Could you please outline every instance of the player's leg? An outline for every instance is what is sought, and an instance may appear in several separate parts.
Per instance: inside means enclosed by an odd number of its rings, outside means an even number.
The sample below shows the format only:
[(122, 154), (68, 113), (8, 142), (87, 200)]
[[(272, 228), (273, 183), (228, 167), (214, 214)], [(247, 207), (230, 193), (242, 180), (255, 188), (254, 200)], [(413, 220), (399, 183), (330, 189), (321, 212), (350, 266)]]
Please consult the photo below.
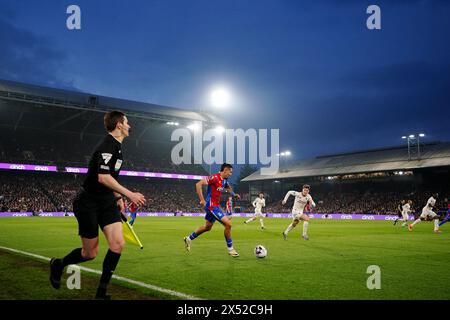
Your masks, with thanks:
[(299, 215), (297, 213), (293, 213), (293, 220), (292, 222), (286, 229), (282, 234), (285, 240), (287, 240), (287, 236), (290, 231), (294, 228), (296, 227), (299, 222)]
[(206, 213), (205, 218), (205, 224), (197, 229), (188, 236), (187, 236), (183, 239), (185, 244), (185, 249), (189, 252), (191, 248), (191, 242), (195, 239), (200, 235), (211, 230), (215, 221), (216, 220), (211, 211), (205, 209)]
[(81, 236), (82, 247), (74, 249), (63, 258), (52, 258), (50, 261), (50, 283), (55, 289), (59, 289), (62, 275), (65, 267), (71, 264), (77, 264), (94, 259), (97, 255), (99, 246), (98, 233), (98, 225), (96, 213), (96, 204), (88, 197), (84, 194), (79, 194), (75, 200), (73, 206), (74, 213), (78, 223), (80, 238)]
[(439, 229), (439, 220), (440, 216), (433, 212), (432, 213), (430, 216), (430, 219), (432, 219), (434, 223), (434, 230), (432, 230), (436, 233), (441, 233), (441, 231)]
[(125, 245), (125, 241), (123, 235), (123, 231), (121, 215), (113, 195), (110, 196), (112, 197), (97, 199), (99, 207), (97, 211), (98, 223), (103, 232), (108, 243), (109, 248), (103, 261), (102, 269), (102, 273), (96, 295), (96, 299), (110, 299), (106, 295), (107, 287), (120, 259), (122, 251)]
[(426, 219), (428, 213), (427, 212), (425, 209), (423, 209), (421, 214), (412, 224), (408, 225), (408, 230), (411, 231), (412, 231), (412, 229), (416, 224), (420, 223), (422, 219)]
[(247, 224), (251, 222), (256, 220), (257, 219), (257, 215), (256, 212), (255, 212), (252, 217), (244, 221), (245, 224)]
[(198, 228), (189, 236), (190, 240), (194, 240), (195, 239), (202, 234), (211, 230), (214, 224), (214, 221), (212, 221), (206, 220), (204, 225)]
[(264, 220), (263, 220), (264, 218), (262, 214), (262, 213), (259, 214), (259, 218), (261, 229), (265, 230), (263, 229), (265, 229)]
[(450, 214), (446, 214), (448, 215), (439, 223), (439, 227), (446, 223), (446, 222), (450, 220)]
[(394, 220), (393, 225), (395, 226), (400, 219), (400, 215), (397, 215), (396, 219)]
[(129, 223), (132, 227), (136, 219), (137, 215), (137, 213), (131, 213), (130, 215), (131, 217), (131, 221), (130, 219)]
[(412, 231), (412, 228), (417, 224), (420, 222), (421, 222), (421, 217), (420, 217), (413, 222), (413, 223), (408, 225), (409, 232), (410, 231)]
[(300, 217), (300, 219), (304, 221), (303, 225), (303, 229), (302, 236), (304, 240), (309, 240), (309, 237), (307, 233), (309, 224), (309, 220), (310, 220), (309, 216), (305, 214), (302, 214)]
[(405, 227), (407, 224), (408, 219), (409, 221), (409, 216), (408, 214), (404, 214), (403, 217), (402, 221), (403, 221), (402, 225), (400, 226)]
[(125, 245), (125, 242), (123, 236), (122, 222), (114, 222), (116, 223), (109, 224), (103, 227), (103, 232), (108, 243), (109, 248), (103, 261), (102, 273), (96, 295), (96, 299), (103, 299), (107, 298), (106, 293), (107, 287), (121, 257), (121, 253)]
[(74, 249), (64, 257), (59, 259), (57, 258), (52, 258), (50, 262), (50, 280), (51, 284), (55, 289), (59, 289), (62, 275), (65, 267), (69, 265), (77, 264), (94, 259), (97, 256), (99, 248), (99, 241), (97, 236), (96, 238), (92, 239), (81, 238), (82, 242), (82, 248), (78, 248)]
[(234, 257), (238, 257), (239, 255), (233, 246), (233, 242), (231, 234), (231, 222), (227, 217), (222, 214), (222, 217), (220, 214), (220, 209), (216, 209), (215, 208), (214, 213), (217, 217), (218, 221), (224, 226), (224, 235), (226, 242), (227, 248), (230, 255)]

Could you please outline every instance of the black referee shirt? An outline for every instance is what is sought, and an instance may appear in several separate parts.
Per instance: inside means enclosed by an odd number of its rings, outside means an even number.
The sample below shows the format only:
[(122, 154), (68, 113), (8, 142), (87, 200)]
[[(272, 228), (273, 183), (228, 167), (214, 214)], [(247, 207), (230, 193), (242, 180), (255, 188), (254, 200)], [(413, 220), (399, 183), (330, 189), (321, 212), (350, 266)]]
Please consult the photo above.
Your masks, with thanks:
[(109, 174), (117, 180), (118, 178), (123, 160), (122, 149), (121, 143), (114, 138), (111, 134), (108, 134), (100, 144), (96, 148), (90, 160), (87, 176), (83, 184), (85, 191), (91, 194), (98, 195), (104, 195), (112, 193), (114, 192), (105, 186), (98, 182), (98, 174)]

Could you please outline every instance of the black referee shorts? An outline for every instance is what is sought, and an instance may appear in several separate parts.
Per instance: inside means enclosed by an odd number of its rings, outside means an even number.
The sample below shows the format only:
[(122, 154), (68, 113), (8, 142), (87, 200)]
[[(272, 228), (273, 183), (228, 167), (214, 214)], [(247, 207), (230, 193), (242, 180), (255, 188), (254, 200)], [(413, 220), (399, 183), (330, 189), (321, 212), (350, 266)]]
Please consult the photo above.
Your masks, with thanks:
[(91, 239), (98, 237), (99, 234), (98, 229), (99, 225), (102, 231), (104, 227), (110, 224), (122, 221), (120, 212), (118, 208), (117, 203), (113, 194), (103, 195), (92, 195), (83, 190), (78, 193), (73, 203), (73, 211), (79, 226), (79, 235), (84, 238)]

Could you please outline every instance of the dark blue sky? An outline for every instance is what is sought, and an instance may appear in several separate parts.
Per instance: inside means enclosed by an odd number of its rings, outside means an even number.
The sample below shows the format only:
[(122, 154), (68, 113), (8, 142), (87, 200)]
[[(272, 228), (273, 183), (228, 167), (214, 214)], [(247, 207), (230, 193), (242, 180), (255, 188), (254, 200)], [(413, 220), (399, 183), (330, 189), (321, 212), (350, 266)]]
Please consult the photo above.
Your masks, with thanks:
[[(151, 1), (30, 1), (0, 0), (0, 78), (85, 91), (98, 94), (185, 108), (208, 107), (206, 98), (213, 85), (224, 84), (234, 92), (233, 106), (221, 114), (230, 128), (281, 128), (281, 148), (289, 148), (297, 159), (343, 151), (400, 144), (402, 134), (423, 131), (429, 140), (450, 140), (449, 120), (450, 116), (450, 1), (413, 0), (369, 1), (346, 0), (328, 1), (235, 0)], [(71, 4), (80, 5), (82, 12), (82, 31), (66, 30), (66, 7)], [(380, 5), (382, 12), (382, 30), (371, 31), (366, 28), (366, 7), (371, 4)]]

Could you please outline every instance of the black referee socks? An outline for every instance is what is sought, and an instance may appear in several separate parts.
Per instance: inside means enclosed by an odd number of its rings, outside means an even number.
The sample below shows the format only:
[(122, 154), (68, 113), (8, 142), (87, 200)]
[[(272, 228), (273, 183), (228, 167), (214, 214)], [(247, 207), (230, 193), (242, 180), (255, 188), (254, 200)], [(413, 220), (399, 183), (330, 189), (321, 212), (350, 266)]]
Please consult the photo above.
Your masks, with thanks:
[(106, 296), (106, 289), (115, 270), (121, 256), (121, 254), (120, 253), (116, 253), (112, 251), (109, 249), (107, 253), (103, 262), (103, 269), (102, 274), (100, 279), (100, 283), (98, 288), (96, 296), (98, 297), (102, 297)]
[(92, 259), (90, 259), (84, 258), (82, 255), (82, 248), (78, 248), (76, 249), (75, 249), (62, 259), (62, 266), (65, 267), (68, 265), (72, 264), (76, 264), (81, 263), (87, 261)]

